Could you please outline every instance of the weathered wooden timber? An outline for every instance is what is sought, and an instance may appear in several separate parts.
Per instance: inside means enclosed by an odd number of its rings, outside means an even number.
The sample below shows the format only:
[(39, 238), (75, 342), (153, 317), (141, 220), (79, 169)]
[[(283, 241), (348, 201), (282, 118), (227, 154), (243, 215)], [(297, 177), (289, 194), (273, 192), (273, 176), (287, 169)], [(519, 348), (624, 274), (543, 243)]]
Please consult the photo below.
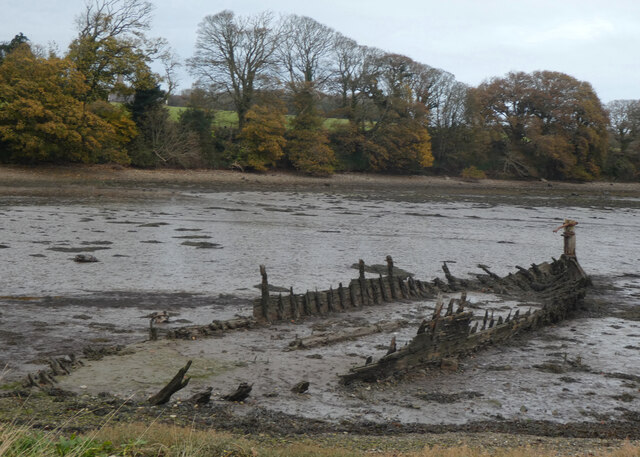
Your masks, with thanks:
[(404, 320), (397, 320), (389, 322), (383, 322), (371, 324), (367, 326), (354, 328), (332, 332), (315, 334), (302, 338), (297, 338), (290, 343), (286, 350), (308, 349), (321, 346), (325, 346), (349, 340), (354, 340), (372, 334), (386, 332), (391, 332), (408, 325), (408, 321)]
[(448, 285), (437, 279), (431, 282), (415, 280), (410, 276), (401, 277), (394, 274), (393, 258), (387, 255), (388, 275), (370, 278), (365, 277), (365, 264), (363, 260), (358, 262), (359, 278), (351, 280), (346, 287), (341, 283), (336, 287), (331, 287), (327, 290), (307, 291), (301, 294), (295, 294), (292, 287), (285, 297), (280, 293), (276, 295), (270, 293), (267, 281), (266, 267), (260, 265), (260, 271), (263, 279), (261, 298), (254, 300), (253, 316), (257, 323), (270, 323), (289, 320), (296, 320), (309, 316), (320, 316), (338, 312), (342, 312), (402, 300), (416, 301), (434, 297), (440, 292), (456, 291), (465, 282), (457, 279), (453, 285)]
[(223, 321), (215, 320), (209, 324), (203, 325), (186, 326), (166, 331), (166, 337), (172, 339), (189, 339), (193, 340), (208, 336), (217, 335), (230, 330), (250, 329), (256, 324), (254, 319), (250, 317), (241, 317)]
[(497, 321), (485, 311), (482, 328), (478, 331), (478, 321), (472, 326), (474, 316), (472, 312), (464, 310), (464, 299), (461, 298), (457, 311), (453, 312), (453, 302), (449, 303), (446, 313), (442, 315), (443, 303), (439, 303), (430, 322), (424, 322), (419, 326), (416, 336), (404, 347), (394, 352), (389, 352), (377, 361), (352, 369), (350, 373), (341, 376), (341, 382), (347, 384), (356, 381), (372, 382), (384, 378), (406, 373), (427, 366), (439, 366), (445, 360), (465, 356), (492, 344), (505, 342), (521, 332), (530, 330), (562, 320), (576, 307), (584, 296), (590, 281), (574, 256), (562, 255), (560, 259), (532, 266), (526, 270), (521, 268), (515, 273), (503, 278), (487, 276), (483, 282), (484, 286), (490, 286), (494, 283), (501, 288), (507, 289), (520, 288), (524, 294), (542, 304), (541, 308), (533, 312), (528, 311), (522, 315), (517, 310), (513, 316), (509, 313), (506, 319), (499, 317)]
[(185, 376), (193, 361), (189, 360), (185, 366), (179, 370), (167, 385), (156, 394), (148, 398), (148, 403), (155, 406), (157, 405), (166, 404), (174, 393), (182, 389), (188, 385), (190, 378)]

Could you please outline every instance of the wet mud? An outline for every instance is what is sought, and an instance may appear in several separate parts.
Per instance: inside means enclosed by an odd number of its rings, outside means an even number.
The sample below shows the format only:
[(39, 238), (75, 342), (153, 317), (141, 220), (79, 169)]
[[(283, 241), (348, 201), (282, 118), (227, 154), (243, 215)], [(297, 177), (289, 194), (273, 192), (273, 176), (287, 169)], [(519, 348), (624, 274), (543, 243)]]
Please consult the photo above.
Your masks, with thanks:
[[(539, 196), (442, 196), (430, 198), (428, 193), (402, 190), (366, 197), (356, 192), (270, 192), (266, 191), (204, 192), (199, 189), (141, 204), (127, 200), (92, 201), (73, 198), (0, 197), (0, 245), (0, 340), (7, 384), (46, 366), (48, 358), (72, 353), (87, 356), (83, 366), (58, 379), (57, 389), (75, 394), (72, 401), (106, 402), (103, 391), (115, 396), (109, 402), (141, 402), (162, 387), (187, 360), (193, 360), (190, 386), (175, 395), (171, 411), (202, 423), (239, 430), (287, 432), (365, 431), (369, 433), (407, 433), (424, 431), (485, 430), (577, 436), (638, 436), (640, 410), (640, 277), (635, 273), (640, 263), (640, 242), (635, 235), (640, 211), (635, 204), (600, 196), (565, 204)], [(350, 387), (338, 386), (337, 377), (372, 356), (382, 356), (393, 335), (401, 346), (412, 338), (421, 320), (433, 312), (434, 301), (389, 304), (324, 319), (313, 318), (246, 330), (228, 331), (214, 337), (188, 341), (163, 339), (170, 329), (251, 315), (259, 264), (266, 264), (276, 291), (294, 286), (315, 291), (357, 276), (351, 267), (360, 257), (374, 267), (367, 273), (377, 277), (376, 265), (392, 254), (397, 266), (423, 280), (441, 276), (440, 265), (446, 260), (454, 276), (463, 277), (479, 273), (478, 264), (487, 265), (500, 276), (520, 266), (560, 256), (562, 241), (550, 231), (566, 217), (578, 220), (578, 258), (595, 282), (583, 307), (571, 319), (461, 360), (455, 370), (425, 369), (406, 378)], [(285, 351), (293, 340), (318, 333), (402, 319), (410, 323), (394, 331), (307, 350)], [(467, 297), (478, 317), (487, 309), (499, 316), (518, 304), (525, 311), (537, 303), (513, 303), (492, 294), (475, 293)], [(253, 383), (252, 394), (244, 404), (228, 404), (218, 399), (242, 382)], [(149, 315), (167, 310), (170, 322), (159, 325), (161, 339), (149, 342)], [(198, 409), (185, 403), (186, 398), (212, 386), (214, 402)], [(73, 253), (93, 253), (101, 262), (76, 265)], [(311, 383), (308, 392), (296, 395), (290, 388), (303, 379)], [(111, 354), (107, 348), (127, 346)]]

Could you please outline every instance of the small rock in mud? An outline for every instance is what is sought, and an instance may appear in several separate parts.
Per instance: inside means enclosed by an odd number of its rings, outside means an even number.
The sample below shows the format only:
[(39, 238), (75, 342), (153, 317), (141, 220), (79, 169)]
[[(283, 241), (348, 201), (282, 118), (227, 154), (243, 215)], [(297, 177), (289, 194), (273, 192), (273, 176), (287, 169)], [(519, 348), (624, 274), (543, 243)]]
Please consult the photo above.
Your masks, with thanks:
[(46, 255), (42, 254), (32, 254), (29, 256), (36, 258), (46, 258)]
[(85, 314), (79, 314), (77, 315), (73, 315), (72, 318), (74, 319), (89, 320), (93, 317)]
[(82, 254), (78, 254), (72, 259), (76, 262), (81, 263), (89, 263), (98, 262), (98, 260), (95, 256), (91, 255)]
[(301, 381), (294, 385), (291, 389), (292, 392), (300, 394), (304, 393), (308, 391), (310, 385), (309, 381)]
[(194, 231), (200, 231), (203, 229), (197, 228), (176, 228), (175, 231), (183, 232)]
[(575, 378), (568, 376), (563, 376), (559, 378), (562, 381), (568, 383), (579, 383), (580, 381)]
[(137, 226), (140, 227), (148, 227), (150, 228), (155, 227), (159, 227), (164, 225), (168, 225), (168, 223), (163, 222), (160, 222), (156, 223), (148, 223)]
[(10, 246), (2, 244), (0, 244), (0, 249), (6, 249), (10, 247)]
[(311, 354), (304, 357), (311, 359), (323, 359), (323, 356), (320, 354)]
[(182, 245), (195, 247), (199, 249), (222, 249), (222, 247), (219, 243), (204, 242), (184, 241), (186, 242), (181, 243)]

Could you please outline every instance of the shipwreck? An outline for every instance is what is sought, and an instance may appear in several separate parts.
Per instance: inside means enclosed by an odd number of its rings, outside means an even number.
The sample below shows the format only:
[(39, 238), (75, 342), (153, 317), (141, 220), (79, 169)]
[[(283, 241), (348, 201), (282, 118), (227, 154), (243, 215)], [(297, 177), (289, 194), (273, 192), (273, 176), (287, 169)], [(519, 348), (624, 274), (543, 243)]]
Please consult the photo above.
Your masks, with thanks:
[[(501, 278), (484, 265), (478, 265), (482, 272), (467, 280), (453, 276), (446, 262), (442, 266), (446, 281), (437, 278), (431, 281), (420, 281), (408, 275), (397, 275), (391, 256), (387, 257), (387, 273), (376, 278), (366, 278), (365, 273), (366, 267), (363, 261), (359, 261), (359, 277), (329, 290), (313, 291), (297, 294), (291, 288), (287, 294), (272, 294), (269, 287), (266, 268), (260, 267), (262, 277), (261, 297), (254, 302), (253, 317), (258, 325), (317, 316), (328, 316), (386, 303), (398, 302), (436, 300), (436, 305), (431, 319), (417, 323), (416, 336), (402, 348), (396, 348), (395, 337), (391, 341), (387, 353), (378, 359), (368, 358), (365, 365), (354, 368), (340, 377), (342, 383), (347, 384), (357, 381), (372, 382), (391, 376), (395, 376), (428, 366), (440, 366), (494, 344), (504, 343), (517, 335), (564, 319), (579, 306), (591, 282), (579, 264), (575, 252), (575, 221), (568, 220), (558, 229), (564, 229), (564, 253), (558, 258), (525, 268), (518, 266), (516, 271)], [(478, 316), (468, 309), (467, 294), (473, 291), (490, 292), (497, 295), (522, 300), (531, 300), (540, 304), (539, 308), (521, 313), (519, 309), (511, 310), (505, 318), (485, 311), (484, 315)], [(357, 338), (369, 333), (393, 331), (393, 323), (362, 328), (357, 332), (321, 336), (292, 342), (291, 346), (303, 348), (313, 345), (330, 344), (349, 338)], [(446, 306), (442, 298), (443, 293), (458, 293), (461, 298), (451, 298)]]

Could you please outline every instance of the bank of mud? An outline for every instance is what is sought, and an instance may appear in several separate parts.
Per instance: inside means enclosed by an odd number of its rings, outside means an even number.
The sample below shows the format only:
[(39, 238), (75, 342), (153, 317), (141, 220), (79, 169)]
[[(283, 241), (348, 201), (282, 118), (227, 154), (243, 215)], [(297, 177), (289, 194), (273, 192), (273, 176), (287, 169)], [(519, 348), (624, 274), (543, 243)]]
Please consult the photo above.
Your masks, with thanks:
[(78, 166), (29, 168), (13, 166), (0, 166), (0, 196), (79, 197), (110, 199), (134, 198), (139, 199), (170, 198), (196, 192), (262, 191), (277, 192), (345, 192), (368, 199), (389, 197), (408, 201), (429, 198), (492, 197), (509, 202), (516, 198), (544, 197), (551, 204), (581, 203), (625, 199), (627, 205), (640, 197), (640, 183), (588, 182), (551, 182), (544, 180), (496, 180), (492, 179), (474, 180), (443, 176), (390, 175), (357, 173), (341, 173), (325, 178), (315, 178), (288, 172), (249, 173), (225, 170), (146, 170), (107, 166)]

